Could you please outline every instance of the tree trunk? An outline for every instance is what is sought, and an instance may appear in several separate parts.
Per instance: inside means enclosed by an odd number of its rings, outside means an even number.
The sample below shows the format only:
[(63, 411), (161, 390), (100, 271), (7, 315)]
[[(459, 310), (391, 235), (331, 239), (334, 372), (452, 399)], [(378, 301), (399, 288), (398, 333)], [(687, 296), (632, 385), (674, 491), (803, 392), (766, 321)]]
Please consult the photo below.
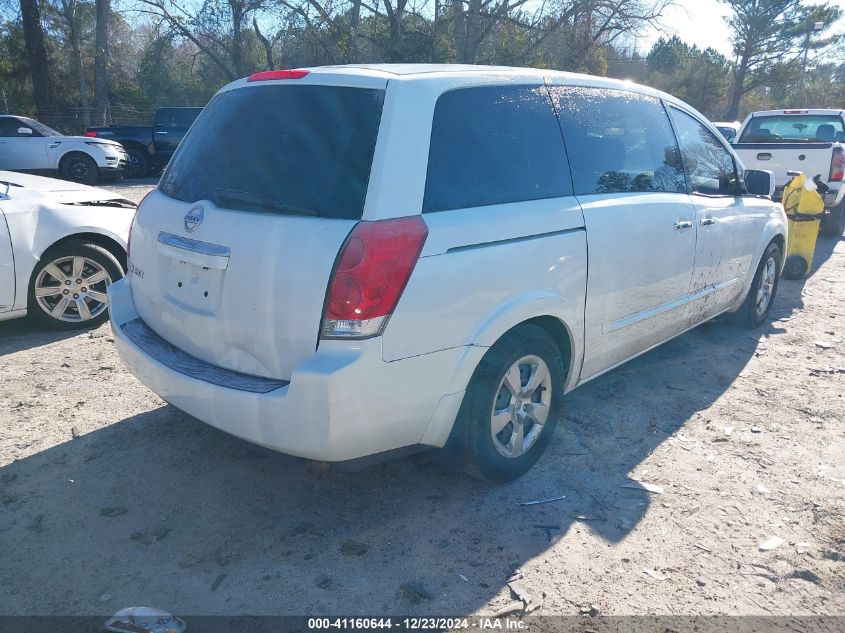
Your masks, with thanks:
[(360, 46), (359, 45), (359, 32), (361, 8), (361, 0), (353, 0), (352, 5), (352, 9), (350, 23), (350, 53), (347, 59), (347, 63), (355, 63), (361, 61), (358, 59)]
[(95, 123), (99, 125), (107, 125), (109, 107), (108, 94), (108, 69), (110, 5), (112, 0), (96, 0), (95, 62), (94, 77)]
[(79, 88), (81, 113), (83, 126), (87, 128), (91, 124), (90, 107), (87, 83), (82, 62), (81, 44), (79, 23), (77, 19), (77, 0), (62, 0), (62, 4), (63, 14), (68, 26), (75, 67)]
[(27, 53), (35, 103), (39, 119), (47, 121), (51, 120), (52, 90), (49, 72), (49, 64), (44, 39), (44, 33), (41, 23), (37, 0), (20, 0), (20, 5), (25, 44)]
[(248, 70), (245, 67), (243, 49), (243, 26), (244, 14), (243, 7), (238, 0), (229, 0), (232, 17), (232, 41), (231, 54), (232, 64), (238, 77), (248, 74)]
[(744, 87), (747, 74), (747, 61), (744, 57), (739, 63), (734, 74), (734, 80), (731, 92), (731, 97), (728, 110), (726, 114), (727, 119), (732, 121), (738, 119), (742, 98), (744, 94)]
[(266, 69), (270, 70), (274, 69), (274, 61), (272, 44), (267, 37), (263, 35), (258, 26), (257, 19), (253, 16), (253, 27), (256, 35), (264, 48), (266, 61)]

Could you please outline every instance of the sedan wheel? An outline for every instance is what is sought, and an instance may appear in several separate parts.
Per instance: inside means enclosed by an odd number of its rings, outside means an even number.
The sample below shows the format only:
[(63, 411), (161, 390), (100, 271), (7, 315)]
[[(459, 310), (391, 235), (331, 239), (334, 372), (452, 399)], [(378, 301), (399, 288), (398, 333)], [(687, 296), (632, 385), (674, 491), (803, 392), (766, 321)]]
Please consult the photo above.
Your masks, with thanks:
[(73, 256), (56, 259), (43, 268), (35, 283), (35, 296), (40, 307), (57, 320), (72, 323), (87, 321), (98, 316), (107, 309), (108, 301), (105, 288), (113, 281), (107, 270), (96, 261), (80, 256)]
[(31, 278), (28, 303), (30, 315), (45, 325), (57, 329), (72, 329), (92, 326), (104, 322), (108, 315), (107, 286), (123, 277), (123, 270), (113, 254), (98, 245), (81, 241), (71, 240), (50, 249), (42, 257)]

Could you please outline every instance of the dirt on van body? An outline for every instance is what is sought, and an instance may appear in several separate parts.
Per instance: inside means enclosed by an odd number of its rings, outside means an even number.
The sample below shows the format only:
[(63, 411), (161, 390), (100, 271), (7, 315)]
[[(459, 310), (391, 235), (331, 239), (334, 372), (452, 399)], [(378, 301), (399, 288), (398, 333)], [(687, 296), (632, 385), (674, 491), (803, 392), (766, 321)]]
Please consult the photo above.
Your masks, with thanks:
[[(529, 592), (540, 614), (845, 614), (845, 241), (825, 239), (817, 246), (816, 271), (807, 281), (782, 281), (770, 323), (755, 333), (723, 321), (706, 324), (571, 393), (566, 399), (565, 416), (545, 456), (531, 473), (505, 486), (485, 485), (445, 469), (431, 452), (347, 474), (250, 445), (189, 418), (153, 395), (121, 366), (108, 325), (83, 333), (44, 332), (20, 321), (0, 323), (0, 614), (109, 614), (125, 606), (148, 605), (180, 614), (490, 614)], [(123, 190), (138, 200), (148, 187), (137, 183)], [(520, 503), (564, 496), (561, 500), (534, 505)]]

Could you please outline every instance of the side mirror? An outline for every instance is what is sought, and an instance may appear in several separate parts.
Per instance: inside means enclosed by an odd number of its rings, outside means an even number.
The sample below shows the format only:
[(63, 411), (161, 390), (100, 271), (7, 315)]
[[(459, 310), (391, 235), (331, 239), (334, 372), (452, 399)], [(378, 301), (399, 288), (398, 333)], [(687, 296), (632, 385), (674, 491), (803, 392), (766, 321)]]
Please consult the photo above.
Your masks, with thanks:
[(32, 129), (31, 129), (27, 127), (19, 127), (16, 133), (20, 136), (31, 136), (33, 133)]
[(774, 194), (775, 186), (774, 172), (766, 170), (746, 170), (744, 173), (744, 180), (748, 194), (771, 198)]

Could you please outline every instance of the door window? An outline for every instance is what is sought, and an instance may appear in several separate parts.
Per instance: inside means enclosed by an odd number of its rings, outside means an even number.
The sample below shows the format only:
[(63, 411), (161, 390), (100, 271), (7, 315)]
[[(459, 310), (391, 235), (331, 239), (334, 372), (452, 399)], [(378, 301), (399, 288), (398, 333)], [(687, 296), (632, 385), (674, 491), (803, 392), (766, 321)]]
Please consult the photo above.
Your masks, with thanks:
[(686, 192), (686, 184), (678, 146), (665, 111), (659, 99), (622, 90), (569, 86), (552, 88), (553, 100), (556, 104), (569, 155), (578, 159), (571, 162), (575, 191), (579, 195), (638, 192)]
[(541, 86), (495, 86), (458, 89), (447, 92), (439, 97), (434, 111), (423, 208), (424, 213), (558, 197), (572, 195), (571, 180), (561, 133), (545, 88)]
[(19, 135), (17, 129), (23, 126), (21, 122), (16, 119), (5, 117), (7, 118), (0, 118), (0, 137), (18, 137)]
[(708, 195), (719, 195), (732, 196), (738, 193), (738, 179), (735, 164), (731, 154), (710, 130), (691, 116), (673, 107), (669, 109), (677, 132), (685, 167), (690, 179), (693, 192)]

